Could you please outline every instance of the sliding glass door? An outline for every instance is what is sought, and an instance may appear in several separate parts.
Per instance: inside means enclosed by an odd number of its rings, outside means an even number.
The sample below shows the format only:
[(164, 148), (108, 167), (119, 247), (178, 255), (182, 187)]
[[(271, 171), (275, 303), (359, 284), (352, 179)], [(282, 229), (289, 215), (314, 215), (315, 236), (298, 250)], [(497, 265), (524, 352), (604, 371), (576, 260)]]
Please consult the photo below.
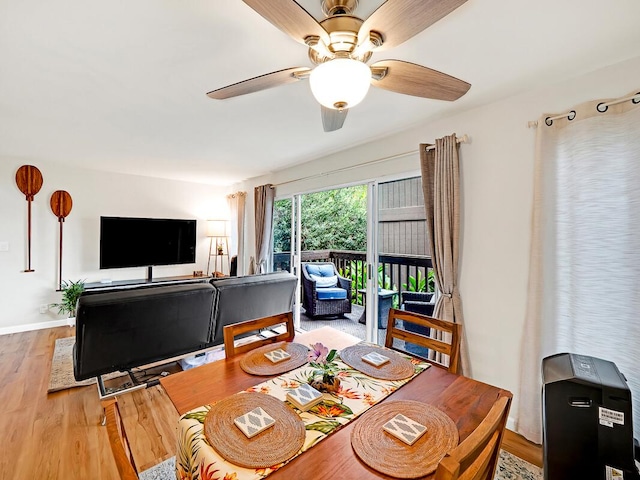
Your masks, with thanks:
[[(329, 325), (368, 341), (384, 343), (389, 308), (400, 308), (406, 292), (429, 292), (433, 290), (430, 259), (427, 255), (424, 207), (420, 177), (386, 181), (374, 181), (364, 184), (316, 192), (310, 192), (277, 199), (275, 203), (273, 242), (273, 269), (293, 272), (299, 279), (300, 285), (294, 310), (297, 327), (306, 329)], [(332, 263), (339, 275), (351, 279), (351, 312), (315, 315), (304, 308), (301, 264), (308, 262)], [(430, 295), (421, 295), (415, 301), (430, 303)]]

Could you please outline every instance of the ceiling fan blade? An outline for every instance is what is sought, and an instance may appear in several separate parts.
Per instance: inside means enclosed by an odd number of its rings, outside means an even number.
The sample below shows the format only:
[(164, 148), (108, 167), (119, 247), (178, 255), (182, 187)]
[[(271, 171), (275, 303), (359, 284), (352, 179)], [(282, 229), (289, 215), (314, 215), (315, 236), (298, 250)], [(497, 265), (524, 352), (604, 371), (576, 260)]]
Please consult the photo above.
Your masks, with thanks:
[(382, 34), (383, 44), (377, 48), (378, 51), (397, 46), (425, 29), (447, 15), (468, 0), (386, 0), (362, 25), (358, 34), (358, 43), (361, 44), (369, 39), (369, 32), (374, 31)]
[(372, 85), (381, 88), (399, 93), (438, 100), (454, 101), (464, 95), (470, 88), (471, 84), (446, 74), (420, 65), (398, 60), (383, 60), (370, 65), (373, 71), (378, 70), (387, 71), (378, 79), (372, 76)]
[(349, 109), (344, 109), (340, 110), (328, 108), (321, 105), (321, 111), (323, 127), (325, 132), (329, 132), (341, 129), (343, 125), (347, 115)]
[(306, 10), (293, 0), (242, 0), (264, 18), (298, 42), (306, 45), (305, 38), (312, 36), (319, 37), (328, 45), (330, 41), (328, 33), (324, 29)]
[(289, 83), (295, 82), (301, 79), (298, 75), (304, 78), (304, 74), (308, 73), (312, 70), (307, 67), (295, 67), (273, 72), (249, 79), (208, 92), (206, 95), (213, 99), (224, 99), (247, 94), (267, 89)]

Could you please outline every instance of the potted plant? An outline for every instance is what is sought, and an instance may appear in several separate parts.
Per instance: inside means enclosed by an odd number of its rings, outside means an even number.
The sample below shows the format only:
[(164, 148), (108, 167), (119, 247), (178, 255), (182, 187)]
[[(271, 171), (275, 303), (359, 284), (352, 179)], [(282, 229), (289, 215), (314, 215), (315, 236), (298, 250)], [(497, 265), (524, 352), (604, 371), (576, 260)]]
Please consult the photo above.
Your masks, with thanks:
[(58, 313), (63, 314), (67, 313), (70, 318), (76, 316), (76, 308), (78, 299), (84, 290), (84, 280), (79, 280), (75, 282), (71, 281), (63, 281), (61, 285), (62, 297), (62, 303), (53, 304), (53, 306), (58, 308)]
[(321, 343), (315, 343), (311, 348), (308, 358), (310, 365), (314, 370), (309, 378), (309, 384), (316, 389), (322, 392), (336, 393), (340, 388), (340, 380), (337, 376), (337, 370), (338, 366), (334, 361), (336, 354), (336, 349), (330, 350)]

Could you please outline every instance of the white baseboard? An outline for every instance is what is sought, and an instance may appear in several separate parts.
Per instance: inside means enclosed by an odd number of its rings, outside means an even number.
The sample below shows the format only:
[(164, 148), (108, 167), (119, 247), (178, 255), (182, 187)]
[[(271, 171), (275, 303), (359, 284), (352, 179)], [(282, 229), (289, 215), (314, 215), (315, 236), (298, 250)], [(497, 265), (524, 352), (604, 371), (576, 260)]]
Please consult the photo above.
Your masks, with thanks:
[[(3, 335), (17, 333), (35, 330), (51, 328), (63, 326), (70, 326), (70, 319), (65, 318), (65, 319), (56, 320), (52, 321), (35, 323), (5, 327), (0, 328), (0, 335)], [(75, 317), (73, 321), (75, 325)]]
[(506, 427), (508, 429), (515, 432), (515, 422), (514, 418), (509, 416), (507, 420)]

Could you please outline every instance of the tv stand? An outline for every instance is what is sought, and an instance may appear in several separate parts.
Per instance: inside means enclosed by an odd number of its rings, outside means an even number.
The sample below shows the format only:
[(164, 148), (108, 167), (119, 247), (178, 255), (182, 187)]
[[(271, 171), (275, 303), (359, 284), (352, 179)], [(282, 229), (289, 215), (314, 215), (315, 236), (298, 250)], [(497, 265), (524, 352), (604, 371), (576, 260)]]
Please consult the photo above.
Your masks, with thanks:
[(108, 290), (118, 287), (151, 286), (155, 286), (175, 284), (200, 283), (205, 283), (212, 279), (210, 276), (200, 276), (187, 275), (183, 276), (163, 277), (141, 279), (119, 280), (108, 283), (95, 282), (93, 283), (86, 283), (84, 286), (85, 290)]

